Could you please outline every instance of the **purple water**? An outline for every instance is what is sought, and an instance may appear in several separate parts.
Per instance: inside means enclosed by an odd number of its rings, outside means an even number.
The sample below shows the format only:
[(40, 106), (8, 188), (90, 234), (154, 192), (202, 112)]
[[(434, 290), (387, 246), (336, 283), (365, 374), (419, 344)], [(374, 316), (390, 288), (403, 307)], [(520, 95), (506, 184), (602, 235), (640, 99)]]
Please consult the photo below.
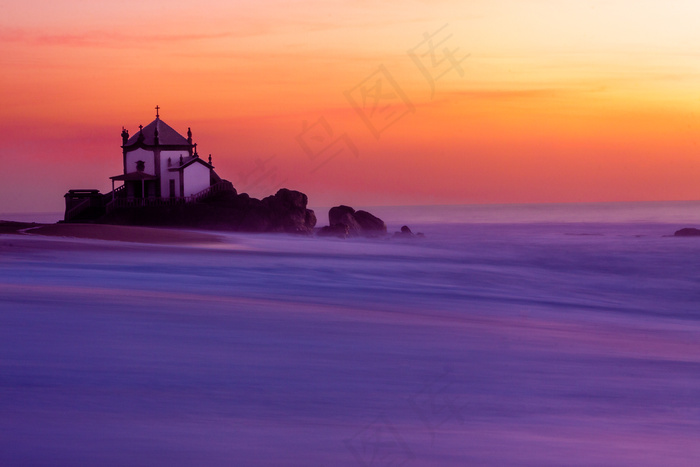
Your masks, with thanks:
[(329, 466), (512, 465), (697, 465), (700, 460), (700, 285), (700, 238), (677, 238), (666, 236), (700, 221), (699, 203), (648, 203), (644, 206), (578, 205), (374, 209), (396, 231), (402, 223), (426, 234), (425, 241), (344, 240), (227, 234), (227, 244), (180, 247), (0, 235), (0, 465), (324, 465)]

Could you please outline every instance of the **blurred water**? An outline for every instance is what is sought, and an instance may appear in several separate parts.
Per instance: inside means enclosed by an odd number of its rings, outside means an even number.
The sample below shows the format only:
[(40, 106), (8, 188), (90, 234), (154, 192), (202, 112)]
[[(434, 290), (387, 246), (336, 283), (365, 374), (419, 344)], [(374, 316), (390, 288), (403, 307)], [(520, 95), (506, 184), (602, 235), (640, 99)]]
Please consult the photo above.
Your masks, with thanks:
[(0, 235), (0, 465), (455, 465), (697, 465), (700, 460), (700, 306), (700, 238), (674, 238), (667, 235), (698, 220), (696, 203), (677, 203), (665, 215), (654, 207), (618, 219), (591, 206), (574, 215), (570, 211), (509, 207), (471, 217), (469, 222), (455, 223), (455, 208), (444, 208), (444, 217), (431, 218), (428, 208), (394, 210), (395, 221), (425, 232), (425, 240), (347, 240), (227, 234), (228, 244), (179, 247)]
[[(660, 201), (654, 202), (569, 203), (547, 204), (513, 204), (467, 205), (365, 207), (361, 209), (368, 210), (391, 224), (411, 223), (509, 223), (577, 223), (582, 222), (605, 223), (685, 223), (700, 225), (700, 201)], [(318, 219), (327, 220), (321, 214)]]

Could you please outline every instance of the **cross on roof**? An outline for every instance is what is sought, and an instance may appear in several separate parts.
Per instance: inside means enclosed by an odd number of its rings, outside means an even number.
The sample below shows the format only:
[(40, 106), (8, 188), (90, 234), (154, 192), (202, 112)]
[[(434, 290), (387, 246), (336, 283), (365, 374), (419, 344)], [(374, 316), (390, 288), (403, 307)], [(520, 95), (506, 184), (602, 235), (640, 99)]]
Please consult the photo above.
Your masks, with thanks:
[(159, 111), (160, 107), (157, 105), (155, 108), (157, 112), (156, 113), (156, 118), (159, 118)]

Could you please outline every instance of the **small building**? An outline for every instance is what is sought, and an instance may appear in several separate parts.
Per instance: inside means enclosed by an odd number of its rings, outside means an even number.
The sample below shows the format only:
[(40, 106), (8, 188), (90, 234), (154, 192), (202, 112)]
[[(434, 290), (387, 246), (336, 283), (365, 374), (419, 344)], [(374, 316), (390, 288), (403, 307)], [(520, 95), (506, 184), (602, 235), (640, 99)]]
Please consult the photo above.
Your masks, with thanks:
[(126, 197), (133, 198), (188, 197), (200, 192), (210, 186), (213, 175), (211, 159), (207, 162), (201, 159), (197, 153), (197, 145), (192, 143), (192, 131), (188, 128), (187, 139), (160, 119), (158, 113), (155, 120), (130, 137), (128, 130), (122, 129), (123, 174), (110, 177), (113, 182), (123, 181), (126, 191)]
[[(156, 107), (156, 118), (146, 126), (140, 126), (138, 131), (130, 138), (128, 130), (122, 128), (122, 143), (123, 173), (110, 177), (112, 181), (112, 191), (104, 196), (96, 190), (71, 190), (65, 195), (66, 201), (65, 221), (85, 220), (86, 216), (95, 218), (95, 212), (108, 213), (115, 209), (165, 205), (179, 203), (195, 202), (216, 192), (234, 190), (230, 182), (221, 179), (215, 172), (210, 154), (207, 162), (200, 158), (197, 149), (197, 144), (193, 143), (191, 128), (188, 129), (186, 138), (160, 119), (159, 112), (160, 107)], [(119, 182), (123, 183), (119, 186), (114, 186)]]

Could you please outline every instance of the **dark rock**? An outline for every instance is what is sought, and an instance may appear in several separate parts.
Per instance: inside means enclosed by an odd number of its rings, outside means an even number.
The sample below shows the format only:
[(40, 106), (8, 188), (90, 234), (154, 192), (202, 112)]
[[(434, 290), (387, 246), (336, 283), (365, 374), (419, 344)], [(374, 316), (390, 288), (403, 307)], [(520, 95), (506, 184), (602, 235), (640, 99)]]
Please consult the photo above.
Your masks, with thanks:
[(316, 226), (317, 222), (317, 219), (314, 211), (307, 208), (306, 212), (306, 216), (305, 223), (308, 228), (312, 229)]
[(700, 229), (694, 228), (684, 228), (679, 230), (674, 233), (674, 236), (700, 236)]
[(343, 224), (347, 226), (349, 236), (358, 236), (362, 233), (362, 228), (355, 218), (355, 210), (348, 206), (341, 205), (334, 207), (329, 210), (329, 225), (333, 226), (337, 224)]
[(317, 235), (325, 237), (329, 237), (330, 236), (342, 238), (347, 238), (349, 231), (348, 226), (342, 223), (338, 223), (330, 226), (323, 227), (318, 230)]
[(419, 238), (423, 238), (425, 237), (423, 233), (420, 233), (414, 234), (408, 226), (404, 225), (405, 226), (402, 226), (400, 231), (394, 233), (393, 238), (412, 239)]
[(354, 209), (348, 206), (340, 205), (341, 206), (332, 207), (329, 211), (329, 225), (333, 225), (341, 222), (346, 216), (351, 215), (355, 213)]
[(361, 210), (357, 210), (354, 214), (355, 219), (362, 229), (365, 235), (382, 235), (387, 233), (387, 227), (384, 221), (368, 212)]
[(275, 195), (266, 197), (262, 201), (261, 214), (268, 219), (268, 231), (294, 233), (311, 233), (314, 225), (308, 226), (307, 221), (311, 222), (312, 218), (309, 214), (308, 216), (306, 207), (308, 200), (307, 196), (303, 193), (283, 188), (279, 190)]
[(277, 193), (262, 200), (252, 198), (246, 193), (239, 194), (234, 191), (219, 193), (201, 202), (116, 210), (98, 220), (99, 223), (112, 224), (154, 226), (169, 226), (249, 232), (275, 232), (311, 234), (316, 223), (316, 217), (313, 211), (306, 209), (308, 198), (304, 193), (287, 189), (280, 189)]
[(348, 229), (348, 236), (377, 236), (386, 234), (387, 231), (386, 224), (379, 218), (366, 211), (355, 211), (352, 207), (341, 205), (329, 209), (329, 225), (334, 226), (338, 224), (344, 224)]

